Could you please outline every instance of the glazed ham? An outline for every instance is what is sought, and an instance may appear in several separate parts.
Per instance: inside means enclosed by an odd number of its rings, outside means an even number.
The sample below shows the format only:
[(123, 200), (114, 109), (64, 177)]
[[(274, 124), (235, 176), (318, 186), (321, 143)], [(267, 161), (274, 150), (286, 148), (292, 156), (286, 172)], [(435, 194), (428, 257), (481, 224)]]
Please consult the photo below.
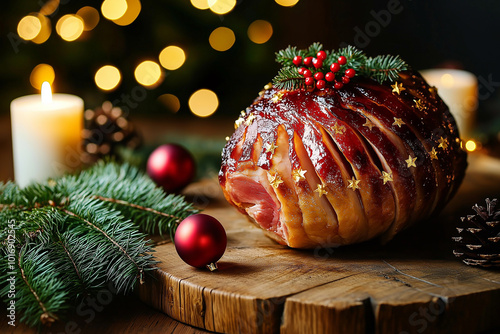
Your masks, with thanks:
[(439, 211), (452, 198), (463, 178), (466, 167), (466, 154), (460, 147), (460, 139), (454, 119), (434, 88), (429, 86), (418, 73), (406, 71), (399, 74), (399, 79), (393, 84), (380, 84), (369, 79), (359, 78), (340, 90), (328, 88), (314, 91), (299, 90), (287, 91), (268, 86), (236, 122), (236, 130), (224, 148), (219, 180), (227, 200), (279, 243), (295, 248), (329, 247), (357, 243), (379, 236), (388, 241), (397, 233), (415, 222), (429, 217)]

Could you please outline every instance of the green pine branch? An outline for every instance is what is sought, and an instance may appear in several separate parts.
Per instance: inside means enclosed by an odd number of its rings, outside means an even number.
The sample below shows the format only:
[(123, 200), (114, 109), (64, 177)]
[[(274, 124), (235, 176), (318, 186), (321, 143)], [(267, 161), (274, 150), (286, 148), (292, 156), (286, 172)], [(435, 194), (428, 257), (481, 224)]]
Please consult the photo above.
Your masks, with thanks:
[(372, 58), (371, 57), (367, 59), (365, 65), (360, 68), (360, 72), (365, 76), (370, 77), (382, 84), (385, 81), (390, 81), (392, 82), (398, 79), (399, 75), (398, 74), (400, 71), (407, 70), (408, 66), (399, 56), (387, 55), (379, 55), (379, 56)]
[[(0, 251), (7, 256), (14, 248), (15, 266), (12, 257), (3, 256), (0, 260), (1, 277), (0, 286), (0, 296), (8, 303), (12, 300), (16, 300), (16, 310), (22, 313), (22, 321), (31, 326), (39, 326), (57, 320), (84, 298), (112, 284), (118, 292), (127, 293), (139, 283), (143, 283), (146, 272), (154, 270), (157, 263), (152, 254), (153, 247), (142, 231), (174, 234), (177, 225), (180, 220), (198, 211), (180, 195), (166, 194), (150, 179), (137, 169), (128, 165), (101, 162), (77, 175), (70, 175), (41, 184), (34, 184), (22, 189), (12, 183), (0, 184)], [(8, 273), (16, 278), (16, 294), (14, 298), (9, 297)]]
[(280, 89), (291, 90), (296, 89), (300, 89), (305, 88), (304, 77), (299, 74), (296, 67), (284, 67), (279, 71), (277, 75), (273, 80), (273, 85)]
[[(321, 72), (325, 74), (330, 71), (330, 65), (338, 61), (339, 56), (346, 56), (347, 63), (341, 67), (340, 71), (336, 73), (336, 80), (340, 80), (345, 70), (351, 68), (355, 70), (357, 75), (372, 79), (382, 84), (387, 81), (392, 82), (398, 78), (398, 73), (408, 69), (408, 65), (398, 56), (386, 55), (380, 55), (373, 58), (367, 57), (366, 53), (350, 45), (338, 50), (325, 50), (326, 56), (321, 67), (317, 69), (312, 66), (309, 67), (313, 74), (317, 72)], [(276, 53), (276, 60), (282, 67), (272, 82), (277, 88), (289, 90), (305, 88), (305, 78), (297, 72), (300, 67), (307, 67), (303, 65), (296, 66), (293, 62), (294, 56), (309, 57), (316, 57), (318, 52), (322, 50), (323, 46), (319, 43), (313, 43), (309, 48), (300, 50), (294, 46), (290, 46)]]
[[(5, 301), (8, 301), (7, 306), (11, 305), (10, 301), (15, 299), (15, 304), (16, 316), (20, 310), (22, 313), (20, 320), (30, 326), (45, 325), (49, 324), (59, 319), (58, 314), (68, 311), (71, 305), (70, 288), (69, 282), (64, 280), (62, 273), (58, 271), (55, 263), (51, 261), (50, 252), (43, 244), (35, 244), (28, 242), (19, 249), (14, 249), (15, 261), (11, 265), (7, 260), (7, 253), (5, 248), (1, 250), (2, 256), (0, 266), (1, 271), (0, 278), (2, 286), (0, 292)], [(10, 293), (15, 295), (10, 298)], [(11, 290), (11, 280), (13, 282)]]

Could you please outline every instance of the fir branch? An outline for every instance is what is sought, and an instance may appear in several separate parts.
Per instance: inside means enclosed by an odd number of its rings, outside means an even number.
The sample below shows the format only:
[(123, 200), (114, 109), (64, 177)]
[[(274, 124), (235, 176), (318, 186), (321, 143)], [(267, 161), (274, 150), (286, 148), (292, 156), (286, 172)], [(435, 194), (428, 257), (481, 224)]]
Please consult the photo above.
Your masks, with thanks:
[[(67, 177), (59, 180), (57, 186), (61, 191), (70, 195), (69, 200), (78, 200), (79, 197), (86, 196), (90, 198), (111, 198), (116, 201), (106, 201), (109, 207), (120, 211), (126, 216), (139, 225), (144, 232), (152, 234), (157, 232), (161, 235), (167, 233), (172, 236), (179, 221), (192, 214), (199, 212), (191, 204), (186, 202), (182, 196), (173, 194), (165, 195), (162, 189), (158, 188), (151, 179), (129, 165), (120, 165), (99, 163), (91, 169), (83, 172), (79, 177)], [(75, 192), (74, 189), (82, 189), (83, 184), (87, 188), (83, 191)], [(100, 175), (99, 182), (94, 182), (96, 175)], [(123, 201), (130, 204), (126, 206)], [(162, 212), (161, 216), (157, 212)], [(149, 210), (142, 209), (147, 207)]]
[(79, 269), (73, 257), (68, 249), (67, 245), (66, 245), (61, 236), (59, 236), (59, 243), (56, 245), (60, 245), (66, 254), (76, 273), (80, 282), (83, 283), (83, 280)]
[(55, 321), (59, 319), (53, 314), (48, 311), (44, 304), (41, 300), (36, 292), (30, 284), (26, 276), (22, 265), (21, 264), (21, 256), (18, 256), (18, 262), (17, 260), (18, 267), (20, 271), (21, 276), (25, 284), (28, 288), (31, 293), (36, 300), (38, 304), (43, 312), (40, 316), (40, 321), (41, 319), (42, 324), (46, 324), (55, 322)]
[(273, 85), (280, 89), (291, 90), (296, 89), (300, 89), (305, 88), (304, 77), (299, 74), (296, 67), (284, 67), (279, 71), (277, 75), (273, 80)]
[[(6, 247), (2, 251), (2, 257), (0, 260), (0, 276), (2, 287), (0, 291), (3, 301), (9, 304), (11, 300), (15, 300), (16, 312), (19, 312), (21, 321), (30, 326), (34, 326), (42, 324), (49, 324), (59, 318), (58, 314), (64, 313), (70, 308), (70, 286), (62, 280), (63, 273), (58, 272), (57, 268), (54, 263), (50, 260), (48, 249), (41, 244), (25, 243), (19, 250), (16, 246), (15, 257), (15, 267), (12, 266), (12, 262), (7, 262), (7, 255), (12, 253), (7, 253)], [(10, 290), (9, 280), (15, 279), (15, 291)]]
[[(146, 271), (154, 270), (157, 263), (153, 256), (151, 243), (139, 229), (173, 233), (179, 221), (190, 214), (199, 212), (180, 195), (166, 194), (145, 175), (133, 167), (111, 163), (100, 163), (78, 175), (66, 176), (45, 184), (34, 184), (22, 189), (12, 183), (0, 184), (0, 254), (7, 254), (11, 246), (7, 241), (13, 235), (19, 255), (17, 278), (23, 282), (16, 297), (16, 308), (23, 314), (22, 321), (31, 326), (46, 323), (63, 315), (85, 295), (95, 293), (111, 282), (120, 293), (132, 290), (138, 281), (142, 283)], [(10, 269), (5, 256), (0, 259), (0, 294), (5, 301), (10, 293), (6, 274)]]
[[(330, 66), (335, 63), (340, 64), (340, 71), (329, 73), (334, 77), (327, 82), (322, 82), (323, 86), (326, 84), (332, 85), (336, 82), (340, 83), (339, 87), (335, 86), (336, 89), (340, 89), (343, 85), (345, 71), (348, 69), (353, 69), (357, 76), (361, 76), (372, 79), (380, 83), (395, 81), (398, 77), (399, 72), (403, 71), (408, 69), (408, 65), (398, 56), (384, 55), (377, 56), (373, 58), (369, 57), (362, 51), (350, 45), (339, 50), (325, 51), (326, 57), (317, 68), (312, 65), (304, 66), (304, 61), (305, 57), (317, 57), (319, 51), (322, 51), (323, 47), (320, 43), (314, 43), (308, 48), (303, 50), (299, 50), (294, 46), (290, 46), (276, 53), (276, 61), (283, 66), (273, 80), (274, 85), (280, 89), (292, 90), (296, 89), (315, 88), (314, 80), (306, 88), (305, 81), (305, 77), (298, 72), (298, 69), (302, 67), (308, 68), (314, 74), (321, 71), (322, 75), (317, 80), (324, 80), (323, 77), (330, 71)], [(294, 64), (293, 59), (297, 56), (302, 57), (302, 64)], [(338, 59), (342, 56), (346, 58), (346, 64), (341, 65)]]
[(310, 45), (307, 51), (307, 56), (315, 57), (319, 51), (320, 51), (323, 49), (323, 45), (322, 44), (318, 42), (314, 42), (314, 43)]
[(285, 67), (294, 65), (293, 64), (293, 58), (298, 55), (302, 56), (306, 55), (304, 50), (297, 50), (297, 47), (293, 46), (289, 46), (285, 49), (281, 50), (276, 53), (276, 62), (280, 63), (280, 64)]
[(82, 221), (93, 228), (101, 233), (112, 243), (134, 264), (136, 266), (140, 276), (140, 283), (142, 284), (144, 283), (143, 278), (143, 268), (139, 266), (125, 249), (116, 241), (112, 238), (104, 231), (94, 224), (87, 220), (70, 211), (66, 209), (62, 209), (63, 212), (78, 219)]
[(127, 202), (122, 200), (111, 198), (107, 198), (100, 196), (91, 196), (90, 198), (96, 199), (107, 202), (118, 204), (145, 211), (149, 212), (166, 217), (175, 219), (176, 222), (180, 222), (182, 218), (173, 215), (158, 211), (154, 209)]
[(349, 45), (346, 47), (341, 49), (336, 53), (332, 53), (334, 57), (331, 62), (336, 62), (340, 56), (345, 56), (347, 60), (349, 67), (354, 69), (358, 72), (361, 67), (363, 67), (367, 60), (367, 57), (364, 52), (354, 47), (354, 46)]
[(363, 74), (381, 83), (385, 81), (395, 81), (399, 77), (398, 72), (408, 69), (408, 65), (398, 56), (386, 55), (380, 55), (373, 58), (368, 58), (365, 65), (363, 66), (361, 70)]

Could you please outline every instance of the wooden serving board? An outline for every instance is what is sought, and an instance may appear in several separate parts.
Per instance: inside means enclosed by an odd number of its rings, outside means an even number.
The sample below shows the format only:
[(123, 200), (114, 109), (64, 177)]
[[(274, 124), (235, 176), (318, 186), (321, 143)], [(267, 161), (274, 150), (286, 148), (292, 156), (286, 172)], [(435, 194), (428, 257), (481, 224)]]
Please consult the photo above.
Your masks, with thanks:
[(457, 196), (439, 217), (420, 224), (402, 233), (387, 245), (380, 245), (377, 241), (335, 249), (294, 250), (277, 244), (266, 237), (243, 216), (224, 201), (215, 181), (201, 182), (190, 189), (191, 199), (208, 214), (218, 218), (227, 230), (228, 246), (225, 254), (219, 262), (219, 270), (214, 272), (192, 268), (179, 259), (172, 243), (157, 245), (157, 255), (161, 268), (138, 290), (142, 300), (181, 322), (211, 331), (226, 333), (473, 333), (500, 328), (500, 272), (469, 267), (456, 260), (452, 253), (453, 246), (450, 239), (460, 215), (471, 214), (471, 206), (477, 202), (484, 202), (484, 197), (500, 195), (500, 162), (483, 156), (473, 157), (466, 179)]

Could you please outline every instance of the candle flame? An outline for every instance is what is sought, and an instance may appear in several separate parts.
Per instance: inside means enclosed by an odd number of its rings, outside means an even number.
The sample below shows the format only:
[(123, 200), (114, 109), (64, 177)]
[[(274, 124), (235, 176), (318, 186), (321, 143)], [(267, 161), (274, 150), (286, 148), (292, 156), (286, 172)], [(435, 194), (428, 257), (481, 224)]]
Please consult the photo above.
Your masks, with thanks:
[(41, 92), (41, 100), (43, 104), (47, 104), (52, 102), (52, 94), (51, 87), (49, 82), (46, 81), (42, 83)]

